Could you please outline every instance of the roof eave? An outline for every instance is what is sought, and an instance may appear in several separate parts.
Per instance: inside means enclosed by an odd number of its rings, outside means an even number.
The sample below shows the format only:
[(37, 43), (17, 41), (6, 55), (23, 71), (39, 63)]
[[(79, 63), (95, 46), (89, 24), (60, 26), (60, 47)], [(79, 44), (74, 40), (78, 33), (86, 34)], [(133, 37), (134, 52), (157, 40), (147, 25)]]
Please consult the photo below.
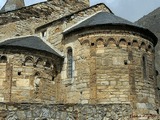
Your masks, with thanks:
[(23, 50), (29, 50), (40, 51), (45, 53), (49, 53), (50, 54), (55, 55), (60, 58), (64, 59), (65, 57), (58, 54), (55, 54), (51, 52), (45, 50), (41, 50), (32, 48), (19, 46), (9, 45), (2, 45), (0, 49), (5, 48), (5, 49), (12, 48), (16, 48), (21, 50), (25, 49)]
[(38, 27), (35, 29), (35, 33), (36, 33), (42, 30), (46, 29), (51, 26), (56, 22), (61, 21), (59, 20), (64, 20), (69, 17), (80, 12), (87, 10), (100, 5), (104, 5), (109, 11), (111, 14), (114, 14), (109, 7), (108, 7), (103, 3), (99, 3), (97, 4), (83, 9), (70, 14), (56, 20), (54, 20), (48, 23)]
[(153, 33), (149, 30), (145, 28), (140, 27), (132, 25), (125, 24), (119, 23), (113, 23), (115, 24), (111, 23), (109, 24), (100, 24), (92, 26), (84, 26), (79, 28), (73, 29), (71, 29), (67, 31), (63, 32), (64, 37), (65, 36), (76, 31), (79, 31), (86, 28), (100, 27), (104, 26), (102, 27), (107, 26), (111, 26), (116, 27), (114, 26), (128, 27), (133, 29), (137, 29), (136, 30), (141, 32), (142, 33), (147, 36), (150, 35), (148, 36), (152, 39), (151, 43), (152, 42), (154, 46), (155, 47), (158, 41), (158, 39), (154, 33)]

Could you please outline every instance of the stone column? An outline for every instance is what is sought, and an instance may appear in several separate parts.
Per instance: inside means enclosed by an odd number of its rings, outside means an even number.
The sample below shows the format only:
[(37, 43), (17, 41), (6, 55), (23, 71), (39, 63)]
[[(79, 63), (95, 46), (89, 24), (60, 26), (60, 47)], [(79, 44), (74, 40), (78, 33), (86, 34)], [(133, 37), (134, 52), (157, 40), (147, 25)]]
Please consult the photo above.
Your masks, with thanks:
[(12, 96), (12, 64), (8, 63), (6, 65), (6, 78), (4, 86), (5, 90), (5, 94), (4, 92), (5, 96), (5, 101), (8, 102), (12, 102), (11, 98)]
[(136, 91), (135, 80), (135, 72), (134, 74), (135, 69), (134, 64), (133, 55), (132, 51), (130, 47), (127, 48), (129, 48), (128, 51), (128, 59), (130, 62), (129, 66), (128, 64), (129, 74), (129, 78), (130, 92), (129, 98), (132, 104), (133, 109), (135, 110), (136, 109), (137, 97)]
[(91, 104), (95, 104), (97, 100), (97, 92), (96, 77), (96, 47), (93, 42), (92, 44), (91, 42), (90, 55), (90, 98), (89, 103)]

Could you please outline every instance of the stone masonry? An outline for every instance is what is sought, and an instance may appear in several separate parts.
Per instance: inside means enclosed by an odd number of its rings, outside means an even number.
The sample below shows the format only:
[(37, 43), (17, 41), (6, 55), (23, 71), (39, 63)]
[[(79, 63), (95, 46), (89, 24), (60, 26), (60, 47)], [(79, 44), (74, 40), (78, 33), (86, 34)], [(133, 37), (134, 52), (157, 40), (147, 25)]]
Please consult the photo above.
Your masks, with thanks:
[[(58, 75), (60, 71), (60, 65), (62, 60), (56, 56), (52, 56), (52, 55), (37, 51), (31, 52), (32, 53), (31, 55), (29, 50), (21, 50), (14, 48), (15, 49), (11, 48), (7, 50), (5, 49), (1, 49), (0, 52), (0, 74), (1, 72), (0, 81), (0, 102), (14, 102), (18, 103), (27, 102), (35, 103), (38, 102), (42, 102), (44, 101), (50, 103), (48, 102), (55, 103), (56, 101), (56, 89), (57, 89), (55, 81), (58, 81)], [(15, 54), (17, 55), (12, 55)]]
[[(156, 109), (155, 92), (154, 85), (155, 87), (155, 78), (153, 77), (155, 73), (154, 66), (151, 64), (154, 59), (153, 44), (146, 39), (142, 38), (138, 35), (132, 35), (132, 33), (128, 31), (118, 31), (110, 30), (106, 31), (106, 30), (100, 32), (95, 30), (90, 32), (88, 29), (87, 33), (82, 33), (82, 35), (78, 34), (76, 35), (72, 35), (64, 40), (65, 51), (68, 46), (73, 46), (75, 61), (74, 82), (68, 87), (67, 96), (68, 101), (73, 103), (73, 102), (77, 103), (78, 99), (80, 103), (100, 104), (115, 103), (132, 103), (134, 109), (138, 109), (136, 113), (149, 111), (147, 113), (151, 114), (152, 113), (156, 113), (156, 111), (148, 110), (146, 109), (152, 109), (152, 108)], [(146, 61), (147, 67), (147, 75), (145, 79), (143, 73), (143, 68), (142, 64), (144, 60), (142, 58), (144, 54), (147, 58), (147, 63)], [(64, 77), (61, 78), (65, 81), (68, 80)], [(65, 71), (65, 65), (64, 67), (64, 73)], [(105, 33), (110, 33), (109, 35)], [(90, 88), (87, 87), (90, 86)]]
[[(99, 120), (128, 120), (134, 118), (136, 118), (136, 116), (133, 116), (132, 113), (131, 108), (129, 104), (116, 104), (96, 105), (92, 105), (84, 104), (86, 105), (77, 104), (73, 104), (63, 105), (65, 104), (58, 105), (50, 104), (46, 105), (38, 104), (26, 104), (28, 103), (22, 104), (6, 104), (8, 105), (2, 104), (0, 102), (0, 110), (3, 111), (0, 115), (1, 115), (1, 120), (6, 120), (3, 118), (6, 118), (8, 120), (18, 120), (16, 119), (23, 120), (96, 120), (94, 119)], [(147, 115), (145, 116), (149, 118), (148, 120), (153, 120), (151, 119), (156, 117), (154, 116), (152, 116), (148, 117)]]
[[(51, 1), (47, 2), (39, 3), (31, 6), (25, 7), (22, 8), (17, 10), (8, 12), (0, 13), (0, 26), (1, 24), (0, 33), (0, 40), (1, 40), (17, 36), (33, 35), (34, 33), (34, 31), (37, 27), (56, 19), (63, 17), (72, 13), (80, 10), (89, 6), (87, 5), (82, 2), (69, 2), (62, 0), (62, 2)], [(32, 24), (32, 25), (30, 24), (31, 22)]]
[[(0, 92), (0, 120), (131, 120), (159, 120), (159, 97), (156, 89), (157, 87), (156, 73), (154, 61), (155, 59), (155, 46), (157, 42), (156, 36), (148, 30), (116, 16), (112, 12), (107, 6), (102, 3), (89, 7), (89, 0), (46, 0), (48, 1), (25, 7), (19, 8), (15, 10), (6, 12), (1, 11), (0, 16)], [(31, 40), (22, 36), (31, 36), (31, 35), (37, 36), (35, 37), (46, 45), (44, 46), (35, 40), (31, 37)], [(19, 40), (21, 38), (23, 42)]]
[(24, 0), (7, 0), (6, 4), (3, 6), (0, 12), (5, 12), (14, 10), (19, 9), (23, 7), (25, 7), (25, 5)]

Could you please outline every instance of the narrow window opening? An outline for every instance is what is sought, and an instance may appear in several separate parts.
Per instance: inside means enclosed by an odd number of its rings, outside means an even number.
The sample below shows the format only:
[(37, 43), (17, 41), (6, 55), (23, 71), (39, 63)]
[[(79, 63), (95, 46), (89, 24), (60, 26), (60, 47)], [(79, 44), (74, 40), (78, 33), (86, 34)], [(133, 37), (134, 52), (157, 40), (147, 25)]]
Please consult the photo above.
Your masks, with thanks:
[(144, 55), (142, 59), (143, 59), (143, 76), (145, 80), (147, 77), (146, 64), (146, 57)]
[(156, 76), (160, 75), (159, 74), (158, 70), (156, 70)]
[(46, 38), (47, 34), (46, 30), (44, 31), (42, 31), (41, 34), (42, 38)]
[(68, 78), (72, 78), (73, 76), (73, 54), (72, 56), (73, 53), (71, 48), (69, 48), (67, 52), (67, 74)]
[(127, 65), (128, 64), (127, 60), (124, 60), (124, 65)]
[(94, 46), (94, 43), (91, 43), (91, 46)]
[(131, 42), (128, 42), (129, 47), (131, 44)]
[(19, 77), (21, 74), (20, 70), (18, 73)]
[(160, 114), (159, 109), (156, 110), (158, 114)]
[(55, 77), (53, 75), (52, 77), (52, 81), (54, 81)]

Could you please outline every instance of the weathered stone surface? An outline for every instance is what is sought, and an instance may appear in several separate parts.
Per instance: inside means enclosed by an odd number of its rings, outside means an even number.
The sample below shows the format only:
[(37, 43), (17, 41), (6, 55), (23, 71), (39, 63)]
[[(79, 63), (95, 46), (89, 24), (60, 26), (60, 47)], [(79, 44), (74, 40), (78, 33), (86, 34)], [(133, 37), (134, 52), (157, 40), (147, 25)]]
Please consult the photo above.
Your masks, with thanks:
[[(4, 78), (3, 75), (1, 78), (2, 84), (0, 88), (1, 102), (42, 102), (43, 100), (54, 103), (56, 94), (55, 93), (56, 89), (55, 83), (57, 79), (58, 82), (59, 77), (57, 77), (59, 73), (58, 72), (60, 68), (57, 67), (52, 67), (57, 65), (53, 62), (56, 62), (57, 64), (56, 60), (60, 62), (62, 59), (56, 56), (45, 53), (41, 53), (38, 51), (33, 52), (33, 50), (31, 54), (28, 54), (28, 51), (16, 49), (13, 50), (12, 47), (10, 50), (9, 48), (7, 52), (5, 49), (5, 53), (5, 54), (1, 55), (4, 51), (2, 48), (0, 51), (1, 56), (5, 56), (6, 57), (6, 61), (4, 61), (3, 66), (1, 62), (1, 72), (5, 74)], [(16, 52), (16, 57), (10, 54), (14, 51), (15, 54)], [(7, 109), (13, 109), (11, 106)], [(45, 64), (47, 63), (48, 65)]]
[[(82, 2), (66, 0), (52, 0), (10, 12), (0, 14), (1, 19), (0, 22), (1, 26), (0, 31), (0, 40), (16, 36), (36, 34), (44, 40), (48, 41), (55, 47), (65, 54), (63, 59), (45, 52), (25, 48), (19, 49), (15, 47), (11, 48), (2, 48), (0, 52), (0, 101), (6, 103), (11, 103), (7, 106), (3, 105), (1, 107), (1, 113), (7, 112), (1, 117), (8, 119), (31, 119), (43, 120), (47, 119), (60, 120), (96, 120), (105, 120), (109, 119), (117, 120), (121, 119), (124, 120), (133, 119), (139, 117), (145, 117), (149, 114), (157, 117), (157, 104), (155, 90), (155, 85), (156, 81), (155, 77), (154, 56), (154, 43), (148, 35), (131, 27), (121, 26), (94, 26), (94, 29), (90, 28), (78, 30), (71, 34), (63, 35), (64, 31), (81, 21), (100, 11), (111, 12), (104, 4), (100, 4), (87, 8), (87, 5)], [(12, 102), (18, 103), (14, 105)]]
[[(43, 119), (52, 120), (85, 120), (83, 119), (92, 120), (106, 120), (110, 119), (119, 120), (119, 119), (126, 120), (131, 119), (130, 116), (132, 115), (131, 106), (128, 104), (118, 104), (100, 105), (84, 105), (76, 104), (78, 105), (73, 104), (67, 105), (67, 104), (62, 106), (60, 105), (55, 105), (51, 104), (47, 106), (48, 105), (30, 104), (21, 105), (19, 104), (14, 104), (14, 107), (17, 107), (17, 110), (16, 110), (4, 111), (7, 113), (3, 117), (8, 120), (18, 120), (16, 119), (25, 120), (33, 120), (31, 119), (38, 120), (45, 120)], [(33, 105), (35, 109), (32, 111), (31, 112), (32, 107)], [(20, 111), (24, 109), (26, 110), (24, 111)], [(9, 107), (9, 105), (6, 106)], [(27, 105), (27, 110), (26, 108)]]
[(159, 24), (160, 18), (160, 8), (155, 9), (154, 11), (143, 17), (137, 21), (135, 22), (138, 24), (147, 28), (153, 32), (157, 36), (159, 40), (158, 39), (158, 43), (155, 48), (155, 62), (156, 70), (158, 71), (157, 73), (157, 93), (159, 97), (159, 98), (155, 98), (158, 100), (156, 101), (160, 101), (160, 74), (158, 74), (158, 72), (160, 73), (160, 60), (159, 62), (160, 56), (160, 22)]
[[(150, 109), (157, 109), (156, 105), (155, 96), (155, 90), (153, 86), (155, 83), (155, 78), (151, 77), (155, 71), (154, 65), (150, 62), (154, 60), (153, 54), (155, 53), (150, 51), (142, 49), (141, 43), (145, 42), (147, 47), (152, 44), (145, 38), (143, 38), (137, 34), (133, 37), (131, 32), (123, 31), (118, 30), (118, 36), (114, 30), (97, 32), (95, 29), (93, 30), (88, 29), (87, 32), (79, 33), (74, 35), (68, 36), (63, 40), (64, 48), (63, 50), (66, 54), (67, 47), (70, 46), (72, 47), (73, 51), (75, 51), (74, 56), (78, 56), (78, 59), (75, 60), (77, 74), (79, 75), (74, 77), (74, 81), (71, 86), (72, 87), (68, 86), (68, 92), (66, 93), (70, 93), (73, 95), (67, 95), (68, 97), (66, 102), (74, 102), (80, 99), (80, 103), (87, 101), (90, 103), (94, 102), (99, 104), (116, 103), (126, 102), (127, 103), (131, 103), (135, 112), (145, 114), (150, 113)], [(142, 63), (144, 62), (142, 58), (145, 53), (147, 60), (146, 62), (148, 70), (144, 72), (146, 72), (146, 79), (144, 76), (143, 66)], [(140, 106), (138, 107), (134, 104), (139, 102), (138, 101), (145, 104), (145, 106)], [(101, 44), (101, 48), (103, 48), (103, 52), (97, 52), (99, 49), (99, 44)], [(90, 78), (86, 79), (84, 73), (90, 74), (91, 76)], [(84, 88), (86, 92), (88, 92), (90, 96), (86, 97), (83, 90)], [(132, 43), (137, 42), (138, 44), (127, 45), (130, 41)], [(123, 44), (120, 42), (122, 38), (126, 41)], [(73, 87), (77, 91), (70, 92)], [(67, 68), (63, 68), (64, 74), (66, 69)], [(84, 54), (87, 54), (87, 56), (83, 57)], [(76, 96), (76, 98), (72, 99), (73, 96)], [(136, 38), (139, 41), (135, 41)], [(152, 67), (154, 69), (148, 69)], [(83, 86), (86, 82), (86, 86)], [(89, 90), (87, 87), (90, 86)], [(110, 42), (111, 40), (115, 42)], [(77, 87), (80, 85), (82, 87)], [(115, 118), (112, 119), (116, 119), (116, 114)], [(111, 34), (104, 34), (109, 33)], [(150, 47), (153, 48), (153, 46)]]
[[(8, 12), (0, 13), (0, 26), (1, 24), (0, 33), (0, 40), (17, 36), (32, 35), (34, 34), (35, 30), (37, 27), (49, 22), (60, 18), (64, 16), (80, 10), (89, 6), (87, 5), (82, 2), (67, 2), (63, 0), (62, 0), (61, 4), (55, 4), (54, 1), (40, 3), (30, 6), (24, 7), (20, 9), (13, 11)], [(32, 24), (32, 25), (30, 24), (31, 22)], [(65, 8), (67, 9), (64, 9)]]
[(0, 11), (1, 12), (5, 12), (15, 10), (21, 8), (25, 6), (24, 1), (25, 0), (7, 0), (5, 4)]

